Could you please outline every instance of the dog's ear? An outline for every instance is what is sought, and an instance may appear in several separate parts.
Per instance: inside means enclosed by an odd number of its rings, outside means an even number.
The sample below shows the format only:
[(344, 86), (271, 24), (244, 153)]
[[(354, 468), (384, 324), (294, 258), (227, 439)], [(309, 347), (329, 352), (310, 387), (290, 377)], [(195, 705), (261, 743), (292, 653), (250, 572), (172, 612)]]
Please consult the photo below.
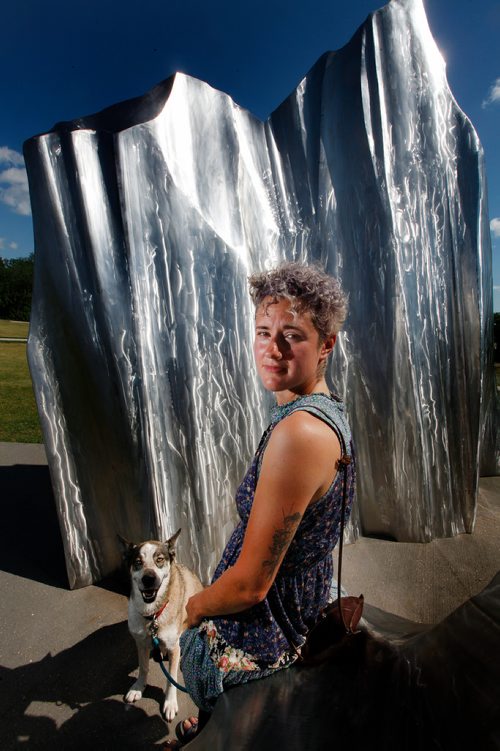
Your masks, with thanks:
[(132, 551), (137, 547), (134, 543), (129, 541), (121, 535), (117, 533), (117, 537), (120, 543), (122, 551), (122, 555), (124, 559), (128, 559)]
[(179, 528), (177, 532), (170, 538), (165, 543), (168, 549), (168, 553), (171, 560), (175, 559), (175, 545), (178, 538), (181, 532), (181, 528)]

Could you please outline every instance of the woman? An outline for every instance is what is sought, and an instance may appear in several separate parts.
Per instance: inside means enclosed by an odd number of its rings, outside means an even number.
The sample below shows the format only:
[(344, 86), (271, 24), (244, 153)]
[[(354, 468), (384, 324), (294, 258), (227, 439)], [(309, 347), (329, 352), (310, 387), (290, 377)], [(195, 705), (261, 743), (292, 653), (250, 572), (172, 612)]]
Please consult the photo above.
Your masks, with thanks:
[[(220, 693), (229, 686), (266, 676), (293, 663), (308, 631), (327, 602), (333, 575), (332, 552), (339, 534), (342, 481), (335, 467), (341, 455), (340, 433), (350, 454), (350, 433), (340, 400), (330, 394), (324, 376), (327, 362), (346, 314), (346, 300), (337, 281), (315, 267), (291, 263), (250, 277), (250, 291), (256, 308), (254, 354), (258, 372), (264, 386), (276, 395), (277, 405), (250, 467), (235, 496), (240, 520), (228, 543), (210, 586), (188, 600), (188, 628), (181, 637), (181, 667), (189, 693), (200, 709), (200, 728)], [(194, 716), (176, 726), (181, 743), (191, 740), (199, 727)], [(348, 510), (354, 494), (355, 469), (352, 461), (347, 470)], [(175, 741), (165, 747), (176, 748)]]

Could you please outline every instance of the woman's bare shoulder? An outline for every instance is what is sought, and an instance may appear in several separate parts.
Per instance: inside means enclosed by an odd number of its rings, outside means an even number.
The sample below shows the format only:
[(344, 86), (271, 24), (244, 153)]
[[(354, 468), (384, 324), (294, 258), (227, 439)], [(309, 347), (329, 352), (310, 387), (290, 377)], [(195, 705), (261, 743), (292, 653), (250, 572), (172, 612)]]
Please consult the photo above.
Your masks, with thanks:
[(327, 424), (317, 417), (304, 410), (296, 410), (282, 420), (274, 429), (270, 440), (276, 447), (281, 446), (285, 449), (294, 447), (299, 450), (313, 451), (325, 447), (325, 441), (330, 450), (339, 444), (336, 434)]

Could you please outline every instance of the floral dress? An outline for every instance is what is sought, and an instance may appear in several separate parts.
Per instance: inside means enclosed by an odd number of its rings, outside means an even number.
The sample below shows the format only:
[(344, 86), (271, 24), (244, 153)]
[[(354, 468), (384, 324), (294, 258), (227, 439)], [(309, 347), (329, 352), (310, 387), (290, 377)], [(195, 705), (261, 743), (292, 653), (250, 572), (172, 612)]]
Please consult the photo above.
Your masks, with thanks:
[[(297, 658), (297, 650), (305, 640), (306, 633), (315, 622), (320, 611), (328, 602), (333, 573), (332, 552), (339, 538), (343, 480), (343, 472), (338, 472), (325, 494), (306, 509), (273, 583), (264, 601), (244, 611), (203, 621), (198, 628), (185, 631), (181, 638), (182, 659), (181, 666), (187, 687), (194, 701), (203, 709), (210, 711), (216, 698), (227, 686), (261, 677), (292, 664)], [(236, 504), (240, 520), (229, 540), (213, 577), (214, 582), (238, 559), (252, 505), (264, 452), (274, 427), (291, 413), (300, 410), (309, 412), (328, 424), (342, 438), (348, 454), (352, 454), (350, 430), (345, 417), (343, 404), (337, 397), (320, 394), (311, 394), (274, 408), (269, 426), (262, 438), (253, 460), (236, 494)], [(355, 465), (353, 460), (346, 470), (347, 516), (351, 509), (355, 487)]]

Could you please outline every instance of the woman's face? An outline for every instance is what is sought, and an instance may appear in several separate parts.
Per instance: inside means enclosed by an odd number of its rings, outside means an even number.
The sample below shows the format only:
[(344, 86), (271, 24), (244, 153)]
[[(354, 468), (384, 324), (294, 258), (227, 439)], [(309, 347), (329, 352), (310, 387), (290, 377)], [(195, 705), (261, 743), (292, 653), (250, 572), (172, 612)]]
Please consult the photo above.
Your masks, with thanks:
[(318, 374), (319, 364), (327, 358), (333, 347), (335, 336), (320, 343), (320, 336), (313, 324), (309, 311), (301, 314), (291, 312), (289, 300), (283, 299), (273, 302), (271, 298), (266, 298), (257, 309), (255, 323), (254, 355), (259, 375), (265, 388), (274, 392), (291, 392), (289, 396), (310, 393), (321, 378)]

